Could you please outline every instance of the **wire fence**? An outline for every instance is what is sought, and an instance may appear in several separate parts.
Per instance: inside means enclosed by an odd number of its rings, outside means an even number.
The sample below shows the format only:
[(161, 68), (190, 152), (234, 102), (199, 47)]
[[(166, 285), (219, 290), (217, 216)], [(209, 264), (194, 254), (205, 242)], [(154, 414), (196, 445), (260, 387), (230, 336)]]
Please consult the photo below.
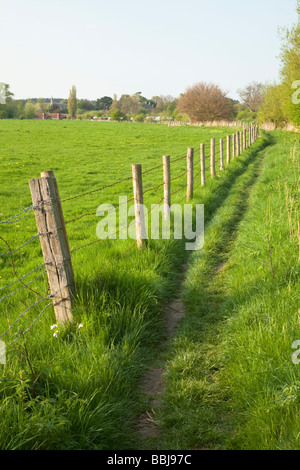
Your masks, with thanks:
[[(8, 241), (0, 235), (0, 239), (6, 246), (8, 251), (0, 252), (0, 260), (9, 256), (13, 275), (16, 279), (0, 288), (0, 305), (6, 300), (26, 289), (40, 298), (28, 306), (10, 325), (8, 317), (7, 319), (9, 326), (4, 332), (0, 334), (0, 339), (10, 333), (16, 326), (31, 310), (45, 302), (51, 300), (38, 314), (27, 328), (23, 331), (22, 335), (28, 332), (50, 306), (56, 307), (57, 303), (57, 295), (68, 287), (68, 283), (56, 290), (51, 285), (48, 268), (52, 266), (57, 270), (64, 267), (65, 257), (60, 263), (53, 261), (46, 261), (44, 255), (44, 262), (40, 264), (26, 273), (19, 276), (16, 269), (14, 255), (20, 250), (38, 238), (42, 241), (43, 236), (49, 242), (58, 240), (58, 226), (53, 230), (40, 231), (16, 248), (12, 249)], [(46, 200), (33, 202), (31, 206), (25, 208), (16, 214), (3, 221), (0, 221), (0, 225), (11, 225), (24, 219), (34, 212), (38, 224), (37, 214), (53, 210), (53, 203), (63, 203), (79, 199), (101, 192), (133, 180), (133, 176), (129, 176), (92, 190), (70, 196), (60, 200), (58, 194), (51, 196)], [(232, 134), (233, 145), (232, 149), (226, 146), (226, 141), (221, 140), (216, 143), (214, 138), (211, 142), (209, 155), (205, 156), (205, 160), (210, 160), (211, 164), (215, 165), (217, 150), (223, 159), (227, 150), (227, 164), (232, 157), (239, 155), (255, 141), (258, 135), (258, 127), (248, 129), (247, 143), (245, 139), (246, 133), (235, 138), (236, 133)], [(71, 255), (90, 246), (103, 242), (107, 239), (115, 238), (122, 231), (128, 231), (129, 227), (137, 223), (136, 217), (131, 222), (100, 238), (88, 242), (69, 250), (69, 258), (66, 258), (71, 263)], [(178, 175), (170, 177), (169, 184), (173, 183), (181, 185), (173, 191), (169, 191), (170, 198), (188, 189), (190, 170), (188, 165), (187, 168)], [(203, 170), (199, 159), (194, 160), (196, 153), (200, 151), (200, 147), (196, 150), (192, 149), (192, 171), (198, 164), (200, 168), (191, 178), (198, 183), (193, 187), (193, 191), (204, 185), (202, 181), (197, 181)], [(65, 221), (62, 225), (68, 225), (87, 217), (97, 216), (97, 211), (89, 211)], [(44, 294), (33, 288), (35, 282), (42, 278), (48, 280), (48, 293)], [(107, 259), (106, 264), (119, 260), (133, 249), (137, 244), (135, 239), (133, 244), (111, 259)], [(158, 189), (165, 188), (165, 183), (164, 179), (161, 183), (142, 190), (142, 196), (153, 193), (157, 194)], [(122, 203), (110, 206), (107, 213), (119, 210), (124, 205), (133, 201), (137, 204), (135, 195)], [(140, 171), (143, 178), (150, 173), (164, 168), (164, 162), (144, 171)], [(187, 159), (187, 153), (170, 160), (171, 169), (176, 171), (174, 164)], [(152, 205), (150, 210), (145, 213), (147, 217), (156, 207), (166, 202), (164, 194), (158, 203)], [(4, 350), (18, 341), (18, 337), (5, 346)], [(9, 293), (10, 288), (19, 284), (22, 285)], [(42, 271), (32, 279), (28, 278), (39, 270)], [(177, 203), (179, 204), (187, 198), (185, 194)], [(183, 185), (181, 180), (187, 175), (187, 179)], [(147, 230), (148, 238), (151, 233), (152, 227)], [(210, 170), (206, 165), (204, 171)], [(236, 155), (228, 155), (235, 151)], [(162, 218), (162, 211), (158, 217)], [(48, 210), (44, 210), (48, 204)]]

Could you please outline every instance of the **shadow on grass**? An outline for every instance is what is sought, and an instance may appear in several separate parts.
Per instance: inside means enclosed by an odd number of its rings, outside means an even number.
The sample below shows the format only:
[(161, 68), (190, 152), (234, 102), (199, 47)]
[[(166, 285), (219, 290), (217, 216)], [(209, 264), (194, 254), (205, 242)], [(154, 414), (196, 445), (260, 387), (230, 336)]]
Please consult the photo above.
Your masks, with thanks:
[[(216, 386), (222, 362), (216, 347), (221, 327), (224, 321), (223, 303), (229, 301), (234, 303), (234, 299), (227, 299), (222, 280), (223, 263), (227, 260), (231, 244), (236, 238), (238, 226), (248, 207), (249, 195), (259, 173), (258, 169), (266, 147), (273, 144), (275, 140), (266, 134), (261, 141), (245, 154), (235, 160), (219, 183), (215, 180), (209, 180), (210, 190), (202, 202), (205, 204), (206, 234), (204, 247), (200, 252), (193, 252), (184, 287), (184, 302), (186, 306), (186, 315), (180, 324), (177, 337), (172, 340), (166, 353), (168, 363), (166, 397), (164, 405), (157, 418), (163, 423), (164, 432), (159, 441), (155, 440), (140, 443), (140, 447), (164, 449), (170, 448), (171, 443), (176, 442), (176, 449), (196, 448), (203, 447), (207, 448), (224, 447), (224, 439), (231, 431), (230, 417), (227, 413), (225, 404), (228, 398), (225, 390), (221, 392)], [(247, 293), (251, 287), (255, 293), (255, 285), (247, 287)]]

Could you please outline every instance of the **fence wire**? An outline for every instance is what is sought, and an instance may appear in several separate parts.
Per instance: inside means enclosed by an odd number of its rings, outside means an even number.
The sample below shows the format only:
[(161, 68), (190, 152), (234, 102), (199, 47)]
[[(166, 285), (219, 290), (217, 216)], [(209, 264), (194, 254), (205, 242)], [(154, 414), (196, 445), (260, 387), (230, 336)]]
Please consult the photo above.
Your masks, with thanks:
[[(5, 252), (7, 253), (0, 254), (0, 257), (4, 257), (5, 256), (10, 255), (16, 252), (34, 240), (39, 237), (39, 234), (37, 234), (23, 244), (17, 248), (11, 251)], [(0, 238), (2, 238), (1, 236)]]
[[(26, 208), (24, 209), (19, 213), (11, 217), (5, 221), (1, 221), (0, 224), (5, 224), (9, 223), (10, 224), (15, 223), (24, 218), (28, 216), (33, 209), (33, 205)], [(18, 219), (14, 220), (12, 219), (14, 219), (25, 212), (29, 212), (26, 215)]]
[[(22, 312), (19, 316), (9, 327), (5, 332), (0, 335), (0, 339), (7, 335), (18, 322), (34, 307), (35, 307), (40, 304), (46, 300), (48, 300), (52, 299), (60, 293), (65, 287), (62, 287), (54, 293), (48, 295), (29, 306), (26, 310)], [(53, 302), (50, 302), (50, 303), (46, 305), (34, 320), (30, 326), (24, 331), (22, 332), (22, 336), (28, 332), (41, 316), (46, 309), (52, 305), (53, 305)], [(16, 338), (15, 340), (11, 342), (3, 348), (0, 351), (0, 353), (5, 350), (13, 344), (20, 340), (20, 338)]]

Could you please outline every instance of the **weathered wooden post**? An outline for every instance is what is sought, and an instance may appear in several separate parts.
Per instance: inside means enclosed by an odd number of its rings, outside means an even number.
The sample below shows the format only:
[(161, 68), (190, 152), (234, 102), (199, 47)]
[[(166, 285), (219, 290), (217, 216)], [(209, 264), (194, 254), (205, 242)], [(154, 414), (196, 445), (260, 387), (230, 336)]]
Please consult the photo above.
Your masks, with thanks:
[(238, 157), (240, 154), (240, 138), (239, 131), (237, 131), (236, 134), (236, 156)]
[(186, 197), (187, 201), (188, 201), (193, 198), (193, 161), (194, 149), (192, 148), (188, 148), (187, 153), (187, 195)]
[(170, 188), (171, 183), (170, 170), (170, 156), (163, 156), (163, 171), (164, 193), (164, 219), (167, 220), (170, 218), (171, 195)]
[(223, 139), (220, 139), (220, 171), (223, 171), (224, 167), (224, 161), (223, 144)]
[(204, 186), (205, 186), (205, 144), (202, 143), (200, 146), (200, 158), (201, 176), (201, 185)]
[(143, 196), (142, 173), (142, 164), (133, 164), (132, 167), (133, 191), (134, 195), (135, 209), (136, 231), (136, 237), (138, 250), (143, 247), (143, 241), (146, 237), (145, 221), (145, 217), (143, 203)]
[(243, 151), (247, 150), (246, 149), (246, 147), (247, 141), (246, 143), (246, 138), (247, 132), (245, 127), (243, 130)]
[(240, 154), (244, 153), (243, 152), (243, 131), (240, 131)]
[(38, 231), (52, 298), (53, 302), (56, 319), (57, 323), (65, 323), (73, 320), (72, 311), (72, 294), (74, 287), (74, 277), (69, 246), (57, 183), (53, 171), (42, 173), (40, 178), (29, 180), (29, 183)]
[(229, 134), (227, 137), (227, 165), (229, 165), (231, 157), (231, 137)]
[(236, 154), (236, 136), (234, 133), (232, 136), (232, 153), (233, 159), (235, 158)]
[(210, 173), (212, 178), (215, 177), (215, 140), (213, 137), (211, 140), (211, 146), (210, 163)]

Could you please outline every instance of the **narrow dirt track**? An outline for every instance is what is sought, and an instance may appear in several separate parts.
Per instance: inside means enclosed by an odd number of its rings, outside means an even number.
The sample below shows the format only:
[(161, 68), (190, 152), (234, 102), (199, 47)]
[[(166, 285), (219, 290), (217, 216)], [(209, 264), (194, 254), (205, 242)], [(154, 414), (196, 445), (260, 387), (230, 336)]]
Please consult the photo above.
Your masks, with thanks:
[[(141, 389), (149, 398), (149, 402), (151, 407), (151, 412), (147, 411), (138, 418), (136, 425), (136, 433), (143, 439), (151, 437), (157, 437), (162, 433), (156, 420), (156, 411), (162, 406), (162, 397), (164, 390), (164, 375), (165, 369), (153, 366), (142, 376)], [(182, 268), (180, 281), (178, 287), (178, 294), (177, 298), (168, 303), (164, 311), (165, 336), (164, 340), (158, 347), (163, 348), (176, 333), (178, 323), (185, 314), (185, 308), (182, 299), (184, 276), (188, 266), (186, 261)]]

